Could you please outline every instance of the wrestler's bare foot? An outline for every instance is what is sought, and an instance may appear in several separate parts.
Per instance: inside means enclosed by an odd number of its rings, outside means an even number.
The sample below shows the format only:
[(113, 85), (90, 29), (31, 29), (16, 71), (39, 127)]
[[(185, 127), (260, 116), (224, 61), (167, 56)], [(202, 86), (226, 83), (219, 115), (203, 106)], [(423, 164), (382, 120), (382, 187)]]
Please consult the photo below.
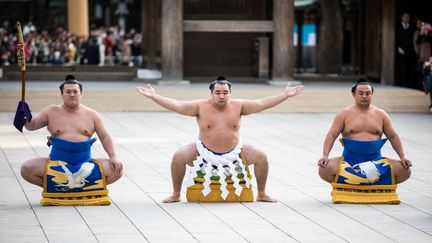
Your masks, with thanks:
[(174, 191), (171, 195), (162, 201), (164, 203), (173, 203), (182, 201), (180, 199), (180, 193), (175, 193)]
[(258, 197), (257, 195), (256, 201), (262, 202), (266, 202), (275, 203), (278, 201), (276, 199), (271, 197), (265, 193), (258, 193)]

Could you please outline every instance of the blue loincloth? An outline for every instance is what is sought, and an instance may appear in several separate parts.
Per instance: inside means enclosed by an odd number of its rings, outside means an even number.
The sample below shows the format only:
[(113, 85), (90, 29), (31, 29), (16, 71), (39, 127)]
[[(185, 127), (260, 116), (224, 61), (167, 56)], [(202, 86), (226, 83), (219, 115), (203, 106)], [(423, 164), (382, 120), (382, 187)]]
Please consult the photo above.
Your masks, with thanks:
[(48, 138), (48, 146), (52, 146), (51, 151), (46, 163), (45, 174), (43, 182), (44, 186), (41, 203), (43, 206), (52, 205), (108, 205), (111, 203), (108, 197), (108, 191), (106, 188), (106, 177), (102, 166), (98, 161), (91, 158), (91, 146), (96, 140), (96, 138), (81, 142), (73, 142), (52, 136)]
[(333, 203), (400, 203), (396, 190), (395, 175), (394, 176), (393, 162), (387, 158), (381, 156), (381, 149), (387, 139), (372, 140), (366, 141), (360, 141), (342, 137), (341, 142), (344, 147), (343, 155), (339, 162), (337, 173), (332, 184), (333, 187), (332, 196)]

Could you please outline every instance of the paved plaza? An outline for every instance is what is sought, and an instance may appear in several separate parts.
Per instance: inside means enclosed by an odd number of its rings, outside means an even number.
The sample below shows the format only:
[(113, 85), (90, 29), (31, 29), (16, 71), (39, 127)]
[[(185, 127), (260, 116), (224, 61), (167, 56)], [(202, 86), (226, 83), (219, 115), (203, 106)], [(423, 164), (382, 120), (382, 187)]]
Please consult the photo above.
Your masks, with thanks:
[[(131, 98), (136, 82), (123, 85), (112, 83), (103, 88), (97, 85), (83, 88), (94, 95), (82, 101), (92, 107), (100, 105), (97, 101), (109, 94), (115, 95), (100, 113), (115, 142), (118, 158), (124, 163), (124, 175), (118, 182), (108, 186), (113, 205), (96, 207), (40, 207), (41, 189), (24, 181), (20, 175), (20, 167), (23, 161), (50, 153), (46, 143), (47, 129), (20, 134), (12, 124), (18, 98), (10, 97), (19, 93), (19, 83), (0, 82), (0, 220), (0, 242), (232, 242), (432, 242), (432, 115), (426, 113), (428, 102), (423, 93), (398, 88), (378, 86), (376, 91), (394, 92), (403, 97), (398, 100), (383, 96), (377, 100), (390, 111), (399, 102), (405, 102), (406, 106), (389, 114), (402, 139), (407, 157), (413, 161), (412, 177), (397, 188), (402, 203), (398, 205), (360, 205), (332, 204), (330, 194), (331, 186), (319, 178), (316, 164), (322, 153), (322, 144), (337, 109), (352, 103), (349, 91), (350, 84), (312, 85), (300, 96), (286, 102), (285, 106), (267, 112), (243, 117), (241, 130), (242, 142), (251, 144), (266, 152), (270, 163), (270, 171), (267, 185), (268, 193), (278, 199), (278, 203), (186, 203), (184, 189), (181, 203), (165, 204), (160, 202), (171, 193), (170, 162), (171, 156), (178, 147), (196, 140), (198, 131), (195, 119), (160, 110), (143, 98)], [(58, 84), (40, 83), (29, 83), (28, 100), (34, 100), (36, 106), (59, 102)], [(207, 86), (202, 84), (179, 87), (156, 86), (156, 90), (162, 90), (164, 94), (187, 98), (194, 96), (199, 98), (208, 94)], [(241, 98), (258, 96), (282, 91), (283, 86), (244, 85), (239, 90), (251, 91), (235, 96)], [(93, 147), (93, 157), (107, 157), (98, 140)], [(383, 149), (383, 154), (390, 157), (398, 157), (388, 142)], [(338, 156), (342, 151), (342, 145), (335, 143), (331, 156)], [(39, 92), (53, 92), (52, 99), (44, 99)], [(119, 111), (116, 107), (130, 105), (128, 111)], [(321, 100), (313, 102), (312, 98), (321, 93)], [(132, 93), (122, 98), (119, 94), (128, 94), (126, 89), (131, 89)], [(335, 94), (339, 94), (346, 100), (339, 100)], [(321, 104), (319, 112), (312, 109)], [(256, 196), (256, 183), (254, 178), (253, 185)], [(41, 110), (35, 107), (34, 114)]]

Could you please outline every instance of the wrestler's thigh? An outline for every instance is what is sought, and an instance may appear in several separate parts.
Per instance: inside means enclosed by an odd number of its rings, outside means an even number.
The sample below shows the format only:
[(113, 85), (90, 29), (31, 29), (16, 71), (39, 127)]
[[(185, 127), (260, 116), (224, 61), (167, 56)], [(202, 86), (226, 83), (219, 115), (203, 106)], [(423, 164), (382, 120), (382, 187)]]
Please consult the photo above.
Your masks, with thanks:
[(47, 158), (41, 157), (37, 158), (36, 158), (28, 160), (23, 163), (21, 167), (21, 172), (26, 175), (33, 175), (37, 176), (42, 177), (44, 176)]
[(198, 154), (195, 143), (191, 143), (181, 147), (174, 153), (173, 158), (173, 162), (188, 164), (189, 166), (193, 166), (193, 162)]
[(242, 149), (243, 152), (246, 158), (248, 164), (251, 165), (263, 162), (266, 162), (267, 158), (265, 153), (255, 147), (251, 145), (245, 144), (243, 144)]

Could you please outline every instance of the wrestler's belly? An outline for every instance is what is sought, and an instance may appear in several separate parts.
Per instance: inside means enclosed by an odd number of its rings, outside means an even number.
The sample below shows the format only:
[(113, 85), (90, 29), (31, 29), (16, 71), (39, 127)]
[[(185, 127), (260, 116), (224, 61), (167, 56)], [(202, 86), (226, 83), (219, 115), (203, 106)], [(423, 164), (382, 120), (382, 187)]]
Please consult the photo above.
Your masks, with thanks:
[(90, 139), (94, 132), (93, 130), (89, 129), (82, 129), (82, 131), (75, 129), (55, 129), (51, 127), (48, 129), (52, 136), (62, 139), (75, 142), (81, 142)]
[(234, 149), (238, 144), (240, 140), (239, 138), (239, 134), (237, 133), (221, 133), (213, 134), (201, 133), (200, 135), (200, 139), (205, 146), (210, 150), (214, 152), (223, 153), (229, 152), (230, 151)]
[(376, 140), (381, 139), (381, 134), (365, 133), (358, 133), (354, 134), (346, 133), (341, 135), (343, 135), (343, 136), (354, 140), (361, 141)]
[(57, 137), (66, 140), (74, 142), (80, 142), (85, 141), (91, 138), (91, 137), (85, 135), (73, 134), (62, 134), (59, 136), (55, 136)]

